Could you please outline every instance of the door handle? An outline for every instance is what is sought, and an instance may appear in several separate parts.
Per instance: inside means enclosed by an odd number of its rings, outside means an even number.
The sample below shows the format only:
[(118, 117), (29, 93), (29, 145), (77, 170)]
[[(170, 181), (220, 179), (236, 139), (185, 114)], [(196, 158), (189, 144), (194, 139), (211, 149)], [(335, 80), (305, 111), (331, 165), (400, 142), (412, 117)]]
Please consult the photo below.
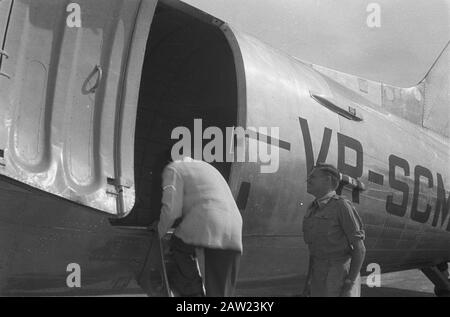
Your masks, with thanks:
[(94, 74), (97, 73), (97, 78), (96, 82), (92, 88), (90, 90), (91, 93), (95, 93), (95, 92), (98, 88), (102, 79), (103, 75), (103, 71), (100, 65), (97, 64), (95, 67), (94, 72)]
[(0, 76), (5, 77), (8, 79), (11, 79), (11, 76), (8, 74), (1, 71), (0, 72)]
[(347, 110), (340, 106), (339, 106), (337, 102), (331, 98), (328, 97), (323, 95), (316, 94), (310, 91), (310, 96), (321, 105), (330, 110), (350, 120), (357, 121), (362, 121), (363, 119), (361, 116), (356, 113), (356, 109), (349, 106)]

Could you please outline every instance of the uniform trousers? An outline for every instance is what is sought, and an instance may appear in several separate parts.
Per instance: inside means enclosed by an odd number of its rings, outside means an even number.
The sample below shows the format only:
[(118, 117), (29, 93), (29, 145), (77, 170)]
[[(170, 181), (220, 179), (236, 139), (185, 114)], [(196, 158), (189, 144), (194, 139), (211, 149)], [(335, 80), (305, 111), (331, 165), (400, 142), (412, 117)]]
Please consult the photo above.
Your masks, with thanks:
[[(311, 297), (338, 297), (343, 296), (341, 292), (344, 285), (344, 282), (348, 275), (350, 269), (351, 257), (344, 257), (346, 258), (330, 259), (323, 259), (313, 258), (312, 263), (311, 290)], [(350, 292), (350, 297), (360, 297), (361, 287), (361, 282), (359, 274)]]

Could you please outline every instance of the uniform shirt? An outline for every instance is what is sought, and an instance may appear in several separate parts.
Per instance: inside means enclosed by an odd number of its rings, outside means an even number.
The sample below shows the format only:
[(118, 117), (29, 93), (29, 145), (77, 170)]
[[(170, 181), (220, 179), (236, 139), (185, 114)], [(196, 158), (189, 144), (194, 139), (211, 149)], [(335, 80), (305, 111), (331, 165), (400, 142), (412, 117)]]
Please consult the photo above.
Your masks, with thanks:
[(212, 166), (206, 162), (194, 160), (190, 158), (185, 158), (181, 161), (176, 161), (168, 165), (163, 172), (163, 188), (162, 207), (158, 229), (160, 237), (164, 236), (176, 220), (181, 217), (181, 222), (175, 230), (174, 234), (186, 243), (191, 245), (216, 249), (236, 250), (242, 252), (242, 218), (228, 185), (220, 173)]
[(358, 240), (364, 240), (365, 236), (361, 219), (352, 204), (347, 200), (332, 191), (323, 197), (314, 201), (310, 206), (303, 221), (303, 227), (304, 239), (308, 246), (312, 257), (319, 259), (334, 259), (346, 257), (351, 255), (352, 249), (351, 245)]

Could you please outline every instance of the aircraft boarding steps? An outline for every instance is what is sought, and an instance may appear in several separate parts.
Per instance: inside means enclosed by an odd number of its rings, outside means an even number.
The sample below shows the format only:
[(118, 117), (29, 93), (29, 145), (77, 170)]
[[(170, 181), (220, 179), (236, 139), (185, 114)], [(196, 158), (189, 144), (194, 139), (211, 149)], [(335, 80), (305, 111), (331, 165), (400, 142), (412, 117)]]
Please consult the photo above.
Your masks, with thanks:
[[(153, 231), (152, 243), (150, 250), (146, 259), (144, 267), (138, 279), (138, 284), (144, 289), (148, 296), (161, 297), (174, 297), (179, 296), (175, 287), (171, 287), (171, 281), (175, 276), (175, 264), (169, 246), (173, 232), (170, 232), (160, 240), (157, 231)], [(197, 268), (201, 276), (204, 276), (204, 267), (203, 260), (204, 256), (201, 250), (197, 249), (196, 254)], [(200, 292), (205, 293), (204, 287)]]

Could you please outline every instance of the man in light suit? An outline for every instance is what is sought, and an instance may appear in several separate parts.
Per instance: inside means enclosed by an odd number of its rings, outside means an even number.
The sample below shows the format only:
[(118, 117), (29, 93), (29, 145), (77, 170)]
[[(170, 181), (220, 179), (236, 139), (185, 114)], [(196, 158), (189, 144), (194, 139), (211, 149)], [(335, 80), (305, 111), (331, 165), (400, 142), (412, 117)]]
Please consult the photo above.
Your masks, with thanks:
[(195, 261), (195, 248), (202, 248), (204, 252), (204, 284), (206, 291), (206, 296), (223, 297), (233, 295), (238, 274), (239, 262), (242, 251), (242, 218), (228, 185), (220, 173), (210, 164), (187, 157), (181, 160), (175, 161), (167, 165), (163, 171), (162, 182), (163, 193), (160, 220), (158, 226), (158, 235), (162, 238), (173, 225), (177, 219), (180, 219), (171, 242), (171, 247), (177, 267), (178, 275), (183, 277), (185, 284), (191, 284), (192, 293), (180, 294), (186, 296), (191, 296), (195, 295), (196, 284), (201, 283), (201, 279), (196, 269), (197, 265)]

